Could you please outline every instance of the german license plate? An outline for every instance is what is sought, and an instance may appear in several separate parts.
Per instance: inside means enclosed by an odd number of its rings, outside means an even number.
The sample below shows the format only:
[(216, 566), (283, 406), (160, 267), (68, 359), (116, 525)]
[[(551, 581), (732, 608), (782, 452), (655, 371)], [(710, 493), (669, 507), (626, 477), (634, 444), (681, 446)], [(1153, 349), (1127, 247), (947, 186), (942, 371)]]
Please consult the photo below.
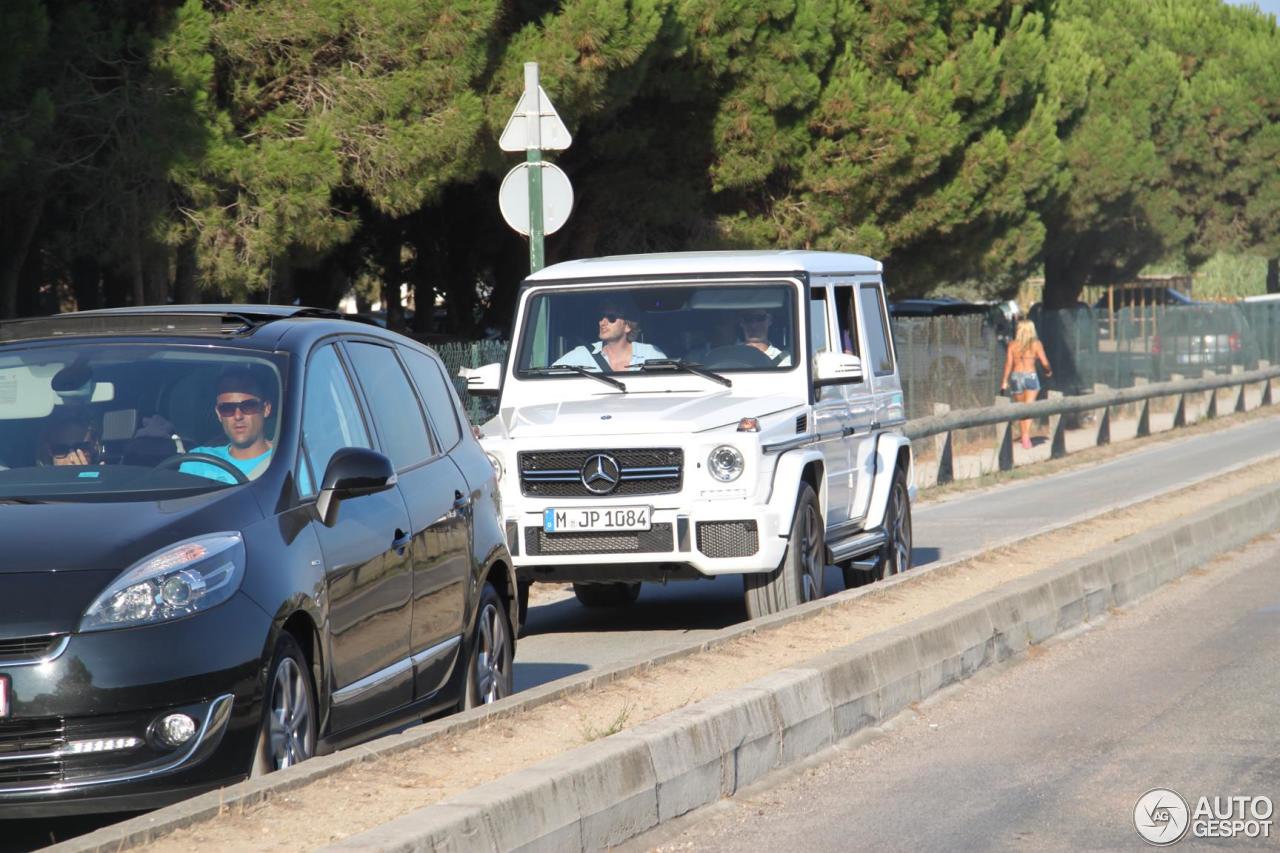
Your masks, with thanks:
[(648, 506), (621, 506), (608, 508), (590, 507), (551, 508), (544, 510), (544, 533), (575, 532), (621, 532), (650, 530), (652, 508)]
[(11, 703), (10, 696), (11, 692), (10, 685), (10, 678), (6, 675), (0, 675), (0, 718), (8, 718), (10, 715), (10, 707)]

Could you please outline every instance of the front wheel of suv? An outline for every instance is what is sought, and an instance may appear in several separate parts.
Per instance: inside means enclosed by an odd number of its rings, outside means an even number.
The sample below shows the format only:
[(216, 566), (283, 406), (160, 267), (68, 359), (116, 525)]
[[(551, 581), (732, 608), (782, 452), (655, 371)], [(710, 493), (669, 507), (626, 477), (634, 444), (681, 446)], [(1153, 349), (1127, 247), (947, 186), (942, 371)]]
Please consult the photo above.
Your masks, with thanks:
[(593, 608), (625, 606), (635, 602), (639, 596), (641, 584), (637, 582), (619, 582), (615, 583), (583, 584), (573, 584), (573, 589), (575, 596), (582, 605)]
[(826, 555), (825, 538), (825, 525), (814, 489), (807, 483), (803, 483), (799, 492), (786, 550), (780, 566), (771, 572), (743, 574), (745, 603), (748, 617), (752, 619), (778, 612), (805, 602), (822, 597)]

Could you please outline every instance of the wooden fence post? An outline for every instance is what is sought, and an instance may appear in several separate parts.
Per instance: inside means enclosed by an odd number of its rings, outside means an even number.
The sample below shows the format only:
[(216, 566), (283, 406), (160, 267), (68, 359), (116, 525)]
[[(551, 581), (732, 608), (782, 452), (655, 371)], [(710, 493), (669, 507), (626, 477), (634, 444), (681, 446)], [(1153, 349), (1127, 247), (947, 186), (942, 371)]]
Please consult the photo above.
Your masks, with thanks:
[[(1015, 421), (1011, 419), (1001, 422), (998, 428), (997, 449), (998, 470), (1003, 471), (1013, 470), (1014, 465), (1012, 439), (1013, 430)], [(1004, 397), (995, 399), (995, 406), (1013, 408), (1012, 401)]]
[[(1209, 391), (1209, 400), (1207, 410), (1205, 417), (1209, 419), (1218, 418), (1217, 389)], [(1205, 369), (1202, 374), (1204, 378), (1212, 378), (1217, 376), (1216, 372), (1209, 369)]]
[[(1050, 459), (1057, 459), (1065, 457), (1067, 453), (1065, 442), (1064, 417), (1060, 414), (1050, 416), (1049, 423), (1051, 448)], [(1064, 397), (1061, 391), (1049, 390), (1046, 397), (1050, 400), (1060, 400)]]
[[(1186, 411), (1186, 393), (1179, 393), (1172, 426), (1175, 429), (1187, 426)], [(1185, 377), (1180, 374), (1171, 373), (1169, 377), (1169, 381), (1182, 381)]]
[[(1103, 406), (1098, 428), (1096, 439), (1096, 446), (1104, 446), (1109, 444), (1111, 440), (1110, 427), (1110, 406)], [(1094, 388), (1094, 393), (1103, 393), (1110, 390), (1109, 386), (1099, 383), (1095, 383)]]
[[(953, 442), (953, 434), (949, 431), (933, 436), (938, 457), (936, 483), (940, 485), (954, 481)], [(951, 411), (950, 405), (943, 403), (933, 403), (934, 415), (945, 415)]]

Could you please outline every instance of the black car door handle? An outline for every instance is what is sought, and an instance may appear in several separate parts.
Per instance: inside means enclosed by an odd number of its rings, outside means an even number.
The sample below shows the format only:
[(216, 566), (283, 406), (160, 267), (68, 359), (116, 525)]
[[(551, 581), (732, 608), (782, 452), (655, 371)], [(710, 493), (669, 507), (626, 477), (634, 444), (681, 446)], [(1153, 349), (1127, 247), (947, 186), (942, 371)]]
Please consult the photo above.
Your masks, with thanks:
[(395, 532), (396, 537), (393, 541), (392, 548), (398, 555), (403, 556), (405, 550), (409, 544), (411, 539), (411, 535), (397, 528)]
[(465, 496), (460, 491), (455, 491), (455, 499), (452, 507), (456, 510), (464, 509), (470, 505), (471, 500), (469, 495)]

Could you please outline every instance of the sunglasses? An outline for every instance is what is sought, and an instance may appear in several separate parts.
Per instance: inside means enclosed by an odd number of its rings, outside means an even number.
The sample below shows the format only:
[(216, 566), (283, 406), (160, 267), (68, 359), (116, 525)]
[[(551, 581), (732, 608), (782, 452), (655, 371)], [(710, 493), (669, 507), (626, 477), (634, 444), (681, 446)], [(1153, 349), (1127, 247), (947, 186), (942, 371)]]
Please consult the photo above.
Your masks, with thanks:
[(248, 416), (260, 414), (263, 409), (263, 401), (256, 398), (249, 398), (241, 401), (218, 403), (215, 408), (219, 416), (226, 418), (234, 417), (237, 410)]
[(742, 316), (743, 322), (750, 322), (750, 323), (767, 321), (770, 316), (766, 313), (750, 313)]
[(64, 457), (78, 451), (88, 454), (96, 453), (97, 447), (96, 443), (91, 441), (83, 441), (72, 443), (55, 443), (50, 445), (50, 451), (53, 456), (58, 457)]
[(600, 317), (610, 323), (616, 322), (623, 316), (615, 312), (603, 312)]

